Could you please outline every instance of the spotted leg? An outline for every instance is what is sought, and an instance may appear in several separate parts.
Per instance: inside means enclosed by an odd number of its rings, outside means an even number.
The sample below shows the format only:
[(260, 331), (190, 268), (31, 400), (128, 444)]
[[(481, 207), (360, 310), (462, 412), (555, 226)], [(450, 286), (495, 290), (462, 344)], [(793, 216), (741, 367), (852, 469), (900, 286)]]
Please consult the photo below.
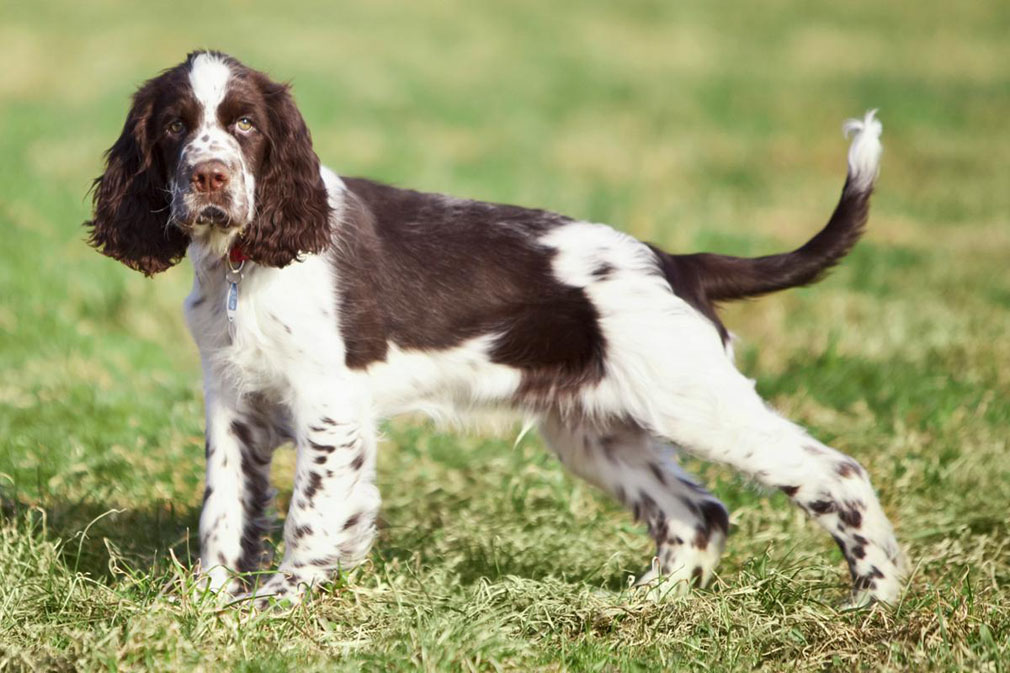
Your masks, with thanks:
[(723, 549), (728, 529), (728, 516), (725, 507), (712, 495), (694, 481), (677, 465), (672, 447), (655, 441), (643, 429), (630, 425), (612, 427), (602, 432), (592, 426), (568, 423), (552, 415), (542, 422), (541, 431), (547, 443), (569, 470), (613, 496), (632, 511), (636, 520), (644, 522), (656, 544), (656, 555), (650, 568), (638, 581), (638, 585), (648, 585), (654, 597), (686, 593), (692, 584), (705, 585), (710, 579)]
[(208, 380), (206, 395), (206, 482), (200, 523), (201, 571), (207, 579), (207, 586), (214, 591), (223, 590), (234, 592), (242, 585), (235, 577), (236, 573), (258, 569), (262, 556), (262, 536), (266, 527), (264, 512), (270, 500), (269, 470), (273, 450), (279, 442), (270, 414), (253, 398), (239, 398), (234, 392), (220, 385), (220, 379)]
[(707, 358), (695, 357), (696, 366), (684, 370), (681, 377), (656, 381), (651, 396), (658, 410), (649, 424), (678, 445), (706, 459), (726, 463), (770, 487), (778, 488), (833, 536), (847, 560), (853, 580), (852, 603), (861, 604), (873, 599), (892, 603), (899, 595), (905, 570), (904, 559), (889, 522), (878, 501), (866, 472), (856, 461), (812, 438), (808, 433), (771, 410), (756, 393), (753, 383), (740, 374), (722, 353)]
[(380, 504), (379, 492), (374, 483), (376, 451), (375, 432), (371, 422), (360, 413), (354, 400), (336, 391), (325, 391), (295, 406), (297, 454), (293, 496), (284, 529), (285, 552), (277, 573), (269, 578), (251, 594), (261, 607), (271, 597), (298, 601), (307, 588), (329, 580), (339, 571), (352, 568), (361, 562), (367, 554), (375, 533), (374, 523)]

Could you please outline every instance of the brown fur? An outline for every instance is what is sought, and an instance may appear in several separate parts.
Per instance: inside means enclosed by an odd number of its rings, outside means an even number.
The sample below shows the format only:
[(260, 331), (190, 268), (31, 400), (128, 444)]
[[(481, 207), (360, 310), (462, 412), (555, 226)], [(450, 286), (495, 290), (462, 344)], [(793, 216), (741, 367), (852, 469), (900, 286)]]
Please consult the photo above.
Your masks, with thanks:
[[(181, 150), (189, 137), (175, 137), (164, 132), (166, 117), (175, 116), (187, 120), (189, 129), (197, 128), (199, 110), (195, 108), (187, 78), (194, 53), (183, 63), (144, 83), (135, 95), (121, 135), (106, 154), (106, 169), (94, 184), (94, 218), (84, 224), (90, 228), (89, 243), (103, 253), (150, 276), (182, 261), (190, 239), (183, 228), (170, 224), (169, 176), (176, 175)], [(331, 244), (330, 209), (318, 159), (313, 150), (309, 131), (291, 96), (288, 85), (273, 82), (269, 77), (225, 56), (232, 72), (228, 96), (217, 111), (223, 124), (231, 124), (224, 117), (239, 106), (258, 111), (258, 138), (239, 140), (248, 165), (256, 174), (256, 217), (244, 230), (241, 241), (246, 256), (258, 263), (281, 268), (295, 260), (300, 253), (319, 253)]]

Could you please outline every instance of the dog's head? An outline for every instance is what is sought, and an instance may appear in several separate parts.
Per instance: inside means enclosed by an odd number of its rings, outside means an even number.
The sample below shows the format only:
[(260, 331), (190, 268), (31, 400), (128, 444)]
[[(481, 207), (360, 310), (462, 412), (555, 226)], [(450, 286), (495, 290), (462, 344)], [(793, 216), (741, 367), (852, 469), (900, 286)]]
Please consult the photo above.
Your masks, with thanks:
[(267, 76), (217, 52), (195, 52), (181, 64), (144, 83), (136, 93), (121, 135), (106, 155), (106, 170), (94, 183), (94, 220), (84, 223), (91, 228), (90, 243), (105, 254), (149, 275), (162, 271), (181, 260), (191, 240), (207, 248), (210, 253), (223, 258), (238, 240), (246, 257), (260, 264), (281, 267), (293, 261), (302, 252), (318, 252), (330, 245), (330, 208), (310, 134), (285, 85), (272, 82)]

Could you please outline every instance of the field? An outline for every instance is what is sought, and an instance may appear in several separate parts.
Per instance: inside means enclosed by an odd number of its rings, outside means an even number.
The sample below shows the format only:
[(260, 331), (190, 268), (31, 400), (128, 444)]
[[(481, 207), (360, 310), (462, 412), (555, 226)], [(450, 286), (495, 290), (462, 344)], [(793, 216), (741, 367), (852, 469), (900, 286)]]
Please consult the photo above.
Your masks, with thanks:
[[(237, 1), (219, 5), (187, 1), (168, 4), (40, 2), (0, 4), (0, 670), (467, 671), (837, 670), (1002, 671), (1010, 667), (1010, 85), (1010, 6), (1004, 0), (688, 2), (293, 2)], [(83, 243), (89, 185), (120, 128), (134, 87), (198, 46), (222, 49), (281, 79), (290, 79), (322, 160), (337, 170), (425, 190), (541, 207), (612, 225), (671, 250), (761, 255), (798, 245), (826, 221), (845, 176), (841, 120), (879, 106), (886, 149), (868, 235), (842, 266), (821, 284), (726, 308), (742, 368), (776, 407), (867, 467), (915, 567), (906, 596), (893, 608), (840, 611), (848, 580), (841, 554), (780, 494), (760, 491), (720, 466), (685, 461), (733, 511), (731, 536), (713, 587), (660, 605), (624, 589), (647, 563), (652, 543), (618, 506), (569, 477), (533, 436), (516, 441), (517, 432), (458, 434), (411, 417), (386, 425), (378, 475), (384, 498), (380, 534), (367, 564), (294, 611), (219, 611), (188, 597), (202, 488), (203, 426), (199, 362), (180, 315), (192, 272), (188, 261), (151, 281), (95, 253)], [(294, 452), (282, 449), (273, 468), (280, 518), (289, 499)]]

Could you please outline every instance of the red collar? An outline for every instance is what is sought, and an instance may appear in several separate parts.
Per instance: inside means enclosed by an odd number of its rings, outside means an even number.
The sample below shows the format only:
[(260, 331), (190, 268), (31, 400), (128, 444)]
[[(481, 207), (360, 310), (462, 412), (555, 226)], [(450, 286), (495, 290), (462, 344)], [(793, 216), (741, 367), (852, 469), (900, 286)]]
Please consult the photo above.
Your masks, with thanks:
[(241, 264), (248, 259), (240, 243), (236, 242), (231, 248), (229, 252), (229, 260), (234, 267)]

